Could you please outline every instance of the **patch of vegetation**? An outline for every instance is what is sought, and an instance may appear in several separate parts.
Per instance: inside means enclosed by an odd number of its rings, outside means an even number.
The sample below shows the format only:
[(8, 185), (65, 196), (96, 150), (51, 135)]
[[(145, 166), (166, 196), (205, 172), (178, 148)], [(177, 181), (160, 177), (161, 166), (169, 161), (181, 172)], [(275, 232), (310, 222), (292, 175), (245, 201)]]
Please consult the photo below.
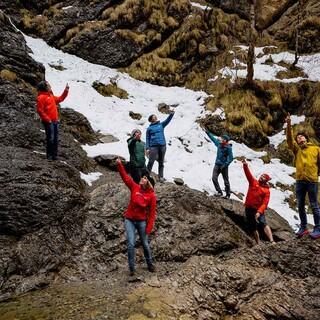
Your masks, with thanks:
[(121, 99), (128, 99), (128, 94), (125, 90), (118, 87), (116, 83), (111, 83), (107, 85), (104, 84), (98, 81), (94, 81), (96, 82), (93, 82), (92, 87), (102, 95), (105, 96), (116, 96)]
[(13, 72), (7, 69), (4, 69), (0, 71), (0, 77), (7, 80), (12, 82), (16, 81), (18, 77), (17, 77), (16, 73)]
[(66, 68), (61, 65), (57, 65), (49, 64), (50, 67), (60, 71), (68, 70)]

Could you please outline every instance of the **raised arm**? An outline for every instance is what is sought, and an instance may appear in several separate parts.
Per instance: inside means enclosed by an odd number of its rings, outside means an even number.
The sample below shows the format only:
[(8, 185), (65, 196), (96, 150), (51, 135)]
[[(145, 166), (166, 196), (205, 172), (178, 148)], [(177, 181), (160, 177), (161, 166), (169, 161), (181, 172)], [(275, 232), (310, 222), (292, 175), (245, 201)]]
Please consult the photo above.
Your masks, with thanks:
[(174, 115), (174, 112), (170, 113), (168, 117), (162, 122), (161, 123), (163, 127), (163, 128), (167, 126), (170, 122), (172, 119)]
[(298, 146), (293, 137), (293, 131), (291, 126), (291, 122), (290, 115), (288, 115), (286, 119), (287, 124), (286, 133), (286, 138), (289, 149), (295, 153), (298, 151)]
[(261, 213), (259, 214), (264, 214), (264, 211), (267, 209), (270, 198), (270, 192), (269, 190), (265, 193), (264, 198), (262, 204), (258, 209), (257, 212)]
[(150, 234), (153, 228), (156, 217), (156, 197), (154, 196), (151, 200), (150, 210), (149, 212), (149, 216), (147, 220), (146, 233), (146, 234)]
[(59, 96), (54, 96), (55, 101), (56, 103), (60, 103), (60, 102), (64, 101), (68, 94), (69, 90), (69, 89), (68, 85), (67, 85), (63, 92), (61, 96), (57, 97)]
[(135, 183), (131, 177), (127, 174), (123, 165), (120, 159), (118, 159), (117, 162), (117, 167), (121, 177), (123, 181), (127, 186), (131, 191), (135, 185)]
[(251, 173), (250, 168), (249, 170), (248, 164), (247, 162), (243, 162), (243, 168), (247, 179), (249, 183), (249, 185), (252, 185), (256, 179), (255, 179)]
[(210, 131), (206, 131), (206, 133), (212, 142), (218, 147), (220, 143), (220, 142)]

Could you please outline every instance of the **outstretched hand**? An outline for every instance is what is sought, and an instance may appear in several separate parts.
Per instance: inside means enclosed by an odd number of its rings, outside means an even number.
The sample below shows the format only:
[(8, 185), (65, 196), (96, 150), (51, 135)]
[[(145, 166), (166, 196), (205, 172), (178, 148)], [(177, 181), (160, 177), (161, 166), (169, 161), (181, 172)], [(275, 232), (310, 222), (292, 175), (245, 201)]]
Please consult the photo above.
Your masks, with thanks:
[(118, 157), (117, 156), (116, 163), (119, 164), (121, 163), (121, 159)]
[(69, 84), (67, 82), (65, 89), (68, 90), (69, 90)]
[(242, 160), (241, 160), (243, 164), (247, 164), (247, 161), (245, 157), (244, 156)]

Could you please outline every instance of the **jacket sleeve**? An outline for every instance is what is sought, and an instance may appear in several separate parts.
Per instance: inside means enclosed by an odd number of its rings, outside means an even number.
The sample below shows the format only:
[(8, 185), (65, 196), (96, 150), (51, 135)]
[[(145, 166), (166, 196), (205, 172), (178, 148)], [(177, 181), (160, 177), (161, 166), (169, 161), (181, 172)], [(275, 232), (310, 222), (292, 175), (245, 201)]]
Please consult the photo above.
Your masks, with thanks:
[(40, 98), (42, 97), (38, 97), (37, 102), (37, 111), (42, 121), (46, 122), (50, 122), (50, 117), (46, 114), (45, 109), (45, 105), (43, 99)]
[(218, 147), (220, 143), (218, 139), (209, 131), (206, 131), (207, 134), (211, 141)]
[(146, 135), (146, 149), (149, 149), (150, 145), (150, 128), (147, 128)]
[(64, 101), (68, 94), (69, 90), (67, 89), (65, 89), (62, 94), (62, 95), (58, 97), (56, 96), (54, 96), (55, 101), (56, 103), (60, 103), (60, 102)]
[(146, 234), (150, 234), (153, 228), (156, 217), (156, 196), (154, 195), (151, 200), (149, 215), (146, 228)]
[(136, 143), (136, 139), (133, 137), (127, 140), (129, 152), (132, 152)]
[(228, 156), (227, 165), (230, 165), (234, 158), (233, 159), (233, 154), (232, 147), (229, 147), (228, 150)]
[(296, 154), (298, 150), (298, 146), (296, 142), (294, 140), (293, 135), (293, 131), (291, 125), (287, 125), (286, 132), (286, 138), (289, 149), (295, 154)]
[(243, 166), (244, 171), (247, 179), (249, 183), (249, 185), (252, 185), (256, 180), (253, 176), (249, 168), (247, 163), (244, 163)]
[(164, 129), (168, 124), (169, 124), (172, 119), (174, 115), (174, 113), (170, 113), (168, 117), (166, 118), (168, 119), (166, 119), (161, 123)]
[(264, 214), (264, 211), (267, 209), (270, 197), (270, 191), (268, 190), (265, 194), (262, 205), (259, 207), (257, 211), (261, 214)]
[(124, 167), (122, 163), (117, 164), (118, 170), (123, 181), (127, 186), (131, 191), (135, 185), (135, 183), (131, 177), (127, 174)]

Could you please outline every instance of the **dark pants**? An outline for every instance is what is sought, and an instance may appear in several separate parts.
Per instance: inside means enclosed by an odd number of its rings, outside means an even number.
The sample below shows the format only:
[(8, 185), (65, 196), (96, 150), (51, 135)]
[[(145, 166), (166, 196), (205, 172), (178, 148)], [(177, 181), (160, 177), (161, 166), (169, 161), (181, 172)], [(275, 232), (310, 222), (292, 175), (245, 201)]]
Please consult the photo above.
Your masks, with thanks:
[(223, 166), (215, 164), (213, 171), (212, 178), (213, 183), (215, 188), (217, 192), (222, 193), (218, 180), (220, 173), (222, 174), (224, 182), (226, 194), (229, 195), (230, 195), (230, 186), (228, 174), (228, 166)]
[(145, 229), (146, 231), (146, 221), (138, 221), (129, 219), (125, 219), (125, 227), (127, 239), (128, 251), (128, 262), (130, 271), (134, 271), (135, 269), (135, 244), (136, 240), (135, 235), (135, 231), (137, 230), (143, 247), (144, 253), (145, 258), (148, 266), (152, 266), (152, 257), (147, 235)]
[(164, 160), (166, 151), (166, 147), (165, 145), (163, 146), (158, 146), (150, 147), (149, 160), (147, 167), (148, 171), (151, 173), (154, 162), (157, 160), (159, 165), (158, 172), (158, 174), (159, 178), (163, 178), (164, 166)]
[(50, 160), (56, 160), (58, 155), (58, 123), (59, 122), (56, 121), (48, 123), (47, 122), (43, 122), (45, 130), (46, 136), (46, 151), (47, 159)]
[(264, 214), (259, 216), (258, 220), (257, 222), (256, 217), (257, 209), (253, 208), (245, 208), (245, 212), (246, 216), (247, 224), (249, 231), (252, 232), (256, 231), (258, 229), (258, 225), (260, 225), (264, 228), (267, 224), (266, 219)]
[(147, 174), (147, 170), (146, 167), (139, 168), (137, 167), (130, 166), (130, 174), (135, 183), (139, 184), (141, 177)]
[(314, 182), (302, 181), (298, 180), (296, 183), (296, 194), (298, 205), (298, 209), (302, 228), (306, 228), (307, 226), (307, 216), (305, 210), (305, 199), (307, 192), (309, 199), (310, 205), (312, 209), (314, 220), (315, 227), (320, 227), (320, 211), (317, 198), (318, 192), (318, 183)]

